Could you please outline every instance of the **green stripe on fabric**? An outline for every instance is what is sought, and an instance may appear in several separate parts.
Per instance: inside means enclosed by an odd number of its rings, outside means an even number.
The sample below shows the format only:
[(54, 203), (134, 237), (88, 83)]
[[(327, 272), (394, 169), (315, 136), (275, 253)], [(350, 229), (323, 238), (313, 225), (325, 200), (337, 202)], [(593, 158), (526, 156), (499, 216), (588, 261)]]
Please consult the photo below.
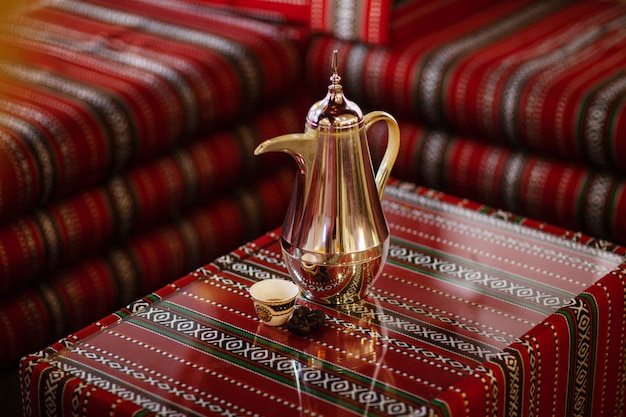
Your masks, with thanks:
[[(574, 385), (575, 377), (574, 373), (575, 369), (576, 359), (574, 354), (570, 354), (568, 357), (568, 377), (566, 393), (567, 393), (566, 408), (567, 412), (564, 415), (572, 415), (572, 405), (574, 393)], [(555, 313), (564, 317), (568, 325), (569, 345), (569, 350), (572, 351), (576, 345), (576, 320), (572, 311), (568, 308), (564, 308)]]
[(585, 114), (588, 109), (592, 94), (600, 88), (597, 84), (594, 88), (589, 88), (580, 102), (575, 114), (573, 115), (575, 123), (574, 124), (574, 130), (573, 134), (574, 138), (574, 143), (578, 156), (585, 161), (587, 152), (586, 152), (584, 140), (584, 132)]
[[(202, 322), (209, 324), (213, 327), (220, 329), (230, 334), (236, 335), (251, 342), (265, 346), (276, 352), (291, 356), (303, 361), (308, 361), (310, 356), (288, 346), (276, 343), (270, 339), (261, 337), (257, 334), (253, 334), (224, 322), (218, 321), (210, 317), (205, 316), (187, 308), (177, 304), (172, 304), (164, 301), (163, 305), (166, 305), (173, 310)], [(370, 385), (374, 382), (375, 387), (388, 392), (393, 392), (401, 396), (403, 393), (390, 388), (387, 384), (383, 384), (377, 381), (373, 381), (369, 378), (341, 367), (336, 366), (329, 362), (321, 362), (321, 368), (330, 370), (344, 375), (349, 374), (351, 379)], [(411, 400), (418, 400), (418, 397), (406, 397)]]
[(587, 193), (590, 185), (591, 179), (591, 175), (589, 171), (585, 171), (584, 176), (582, 182), (578, 188), (578, 192), (576, 194), (576, 206), (574, 216), (576, 220), (576, 223), (580, 229), (585, 223), (585, 215), (584, 211), (585, 203), (586, 199), (584, 197)]
[[(575, 294), (554, 288), (542, 283), (530, 280), (526, 278), (501, 271), (464, 258), (452, 255), (423, 246), (392, 236), (391, 242), (396, 243), (403, 247), (410, 248), (422, 253), (435, 256), (436, 258), (444, 261), (449, 260), (458, 265), (465, 265), (472, 266), (477, 271), (483, 271), (493, 275), (504, 280), (509, 280), (513, 277), (515, 282), (524, 282), (530, 284), (526, 288), (547, 290), (551, 296), (562, 298), (565, 300), (571, 299)], [(503, 294), (503, 291), (495, 290), (486, 287), (482, 285), (477, 285), (460, 277), (456, 279), (447, 277), (445, 273), (441, 273), (425, 266), (414, 265), (420, 268), (421, 272), (432, 277), (460, 285), (486, 295)], [(507, 297), (506, 299), (511, 301), (515, 304), (545, 314), (550, 314), (554, 312), (555, 308), (547, 308), (531, 302), (525, 302), (518, 298), (513, 298)], [(390, 255), (386, 261), (397, 266), (406, 266), (403, 262), (394, 259)], [(555, 306), (560, 308), (563, 304)]]
[[(296, 389), (302, 389), (301, 385), (291, 377), (266, 367), (258, 366), (251, 361), (222, 349), (193, 338), (193, 337), (159, 325), (147, 320), (136, 321), (136, 324), (207, 353), (236, 364)], [(165, 301), (158, 305), (180, 314), (206, 326), (240, 338), (253, 345), (261, 346), (286, 357), (296, 359), (301, 363), (306, 364), (311, 358), (310, 356), (284, 345), (276, 343), (268, 339), (198, 313), (185, 307)], [(426, 403), (423, 399), (401, 391), (379, 381), (374, 381), (367, 377), (325, 361), (319, 360), (316, 364), (316, 369), (321, 369), (358, 384), (370, 390), (374, 387), (382, 394), (389, 394), (402, 399), (414, 407)], [(369, 409), (363, 409), (362, 404), (349, 401), (339, 396), (332, 395), (312, 384), (307, 384), (306, 392), (340, 405), (344, 408), (359, 412), (373, 412)]]
[(436, 415), (440, 417), (451, 417), (452, 415), (451, 411), (447, 403), (441, 400), (437, 399), (431, 401), (430, 407), (435, 407), (437, 408), (437, 412), (433, 412), (427, 415)]
[(619, 196), (625, 192), (626, 190), (624, 182), (619, 182), (614, 185), (608, 206), (607, 213), (607, 226), (609, 231), (614, 234), (612, 238), (620, 237), (615, 235), (617, 222), (617, 215), (621, 215), (621, 213), (617, 213), (617, 208), (616, 207), (619, 200)]
[[(590, 335), (590, 351), (588, 363), (588, 386), (592, 388), (595, 378), (598, 354), (598, 350), (597, 343), (592, 342), (598, 340), (599, 340), (599, 324), (597, 319), (601, 316), (598, 310), (598, 304), (594, 296), (588, 293), (581, 293), (578, 297), (587, 300), (587, 306), (591, 324)], [(593, 395), (596, 390), (590, 388), (587, 392), (587, 404), (593, 404)]]
[[(615, 150), (616, 126), (619, 118), (622, 114), (623, 109), (626, 107), (626, 95), (622, 95), (614, 105), (607, 124), (608, 125), (607, 134), (607, 152), (610, 159), (612, 161), (613, 167), (617, 167), (622, 168), (622, 164), (617, 157), (620, 157)], [(619, 75), (624, 76), (626, 72), (621, 70)]]
[(140, 417), (150, 415), (154, 415), (154, 412), (153, 412), (149, 410), (143, 409), (144, 410), (139, 410), (139, 411), (133, 414), (133, 416)]
[[(377, 326), (403, 335), (411, 339), (416, 339), (443, 350), (451, 351), (470, 360), (475, 361), (477, 365), (480, 365), (492, 355), (500, 352), (502, 350), (497, 347), (471, 337), (465, 336), (459, 332), (455, 332), (419, 319), (397, 314), (392, 310), (380, 307), (384, 315), (381, 322), (379, 314), (373, 312), (376, 308), (371, 303), (365, 303), (372, 312), (367, 315), (371, 322)], [(440, 340), (435, 341), (426, 336), (420, 334), (420, 331), (415, 331), (415, 327), (422, 329), (428, 329), (429, 331), (436, 332), (438, 336), (445, 336), (451, 338), (448, 340), (461, 341), (465, 344), (473, 346), (477, 351), (468, 351), (464, 349), (452, 349)], [(344, 311), (345, 314), (358, 320), (362, 318), (361, 314), (354, 311)], [(406, 322), (411, 323), (411, 331), (395, 325), (397, 322), (404, 323)], [(385, 320), (384, 318), (389, 318), (392, 320)]]

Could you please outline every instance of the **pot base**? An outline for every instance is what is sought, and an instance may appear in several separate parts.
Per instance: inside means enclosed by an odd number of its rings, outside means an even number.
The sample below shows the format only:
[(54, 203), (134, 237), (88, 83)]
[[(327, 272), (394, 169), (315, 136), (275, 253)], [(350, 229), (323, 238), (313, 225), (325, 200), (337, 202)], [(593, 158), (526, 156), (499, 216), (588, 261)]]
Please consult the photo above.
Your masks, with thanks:
[(291, 253), (283, 247), (283, 256), (290, 274), (294, 281), (300, 288), (304, 297), (310, 300), (326, 304), (346, 304), (358, 302), (367, 296), (371, 287), (382, 271), (387, 255), (388, 239), (383, 244), (365, 251), (351, 254), (329, 255), (303, 251), (296, 249)]

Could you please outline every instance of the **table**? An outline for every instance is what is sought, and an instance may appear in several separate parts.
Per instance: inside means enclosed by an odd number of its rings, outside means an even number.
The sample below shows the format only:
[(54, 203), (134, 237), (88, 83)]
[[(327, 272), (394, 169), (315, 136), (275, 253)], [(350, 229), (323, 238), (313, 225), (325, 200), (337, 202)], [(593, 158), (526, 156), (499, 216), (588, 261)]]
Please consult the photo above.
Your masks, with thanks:
[(624, 248), (393, 179), (387, 188), (383, 204), (392, 235), (387, 265), (368, 298), (361, 303), (331, 307), (300, 299), (297, 303), (325, 311), (326, 324), (305, 337), (262, 324), (256, 317), (247, 289), (256, 281), (269, 278), (289, 278), (280, 253), (279, 230), (272, 231), (55, 344), (22, 360), (20, 375), (26, 415), (86, 415), (90, 416), (199, 415), (254, 416), (443, 415), (615, 415), (626, 406), (625, 287)]

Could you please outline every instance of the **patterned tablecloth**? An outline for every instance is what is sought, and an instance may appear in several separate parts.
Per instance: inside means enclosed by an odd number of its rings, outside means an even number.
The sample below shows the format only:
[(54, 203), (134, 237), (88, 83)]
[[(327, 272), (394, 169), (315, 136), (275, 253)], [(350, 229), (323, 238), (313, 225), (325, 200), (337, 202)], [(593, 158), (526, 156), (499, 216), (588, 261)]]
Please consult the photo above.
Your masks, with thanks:
[(384, 207), (392, 235), (388, 261), (370, 296), (362, 304), (332, 307), (301, 300), (297, 303), (325, 311), (326, 324), (306, 337), (296, 336), (283, 327), (271, 328), (257, 320), (247, 289), (261, 278), (289, 278), (280, 254), (279, 232), (275, 230), (36, 354), (23, 358), (21, 369), (23, 399), (26, 415), (77, 415), (100, 416), (135, 415), (315, 416), (372, 415), (617, 415), (626, 405), (625, 291), (624, 248), (505, 213), (413, 185), (392, 181), (386, 192)]

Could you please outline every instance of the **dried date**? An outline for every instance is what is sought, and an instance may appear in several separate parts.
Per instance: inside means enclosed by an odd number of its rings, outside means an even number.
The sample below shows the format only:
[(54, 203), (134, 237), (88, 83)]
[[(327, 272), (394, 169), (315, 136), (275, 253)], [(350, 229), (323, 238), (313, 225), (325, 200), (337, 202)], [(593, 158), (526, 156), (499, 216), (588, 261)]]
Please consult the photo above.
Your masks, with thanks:
[(307, 307), (301, 306), (294, 310), (287, 324), (287, 329), (294, 334), (301, 336), (307, 336), (312, 331), (322, 326), (325, 320), (325, 316), (322, 310), (313, 310)]

